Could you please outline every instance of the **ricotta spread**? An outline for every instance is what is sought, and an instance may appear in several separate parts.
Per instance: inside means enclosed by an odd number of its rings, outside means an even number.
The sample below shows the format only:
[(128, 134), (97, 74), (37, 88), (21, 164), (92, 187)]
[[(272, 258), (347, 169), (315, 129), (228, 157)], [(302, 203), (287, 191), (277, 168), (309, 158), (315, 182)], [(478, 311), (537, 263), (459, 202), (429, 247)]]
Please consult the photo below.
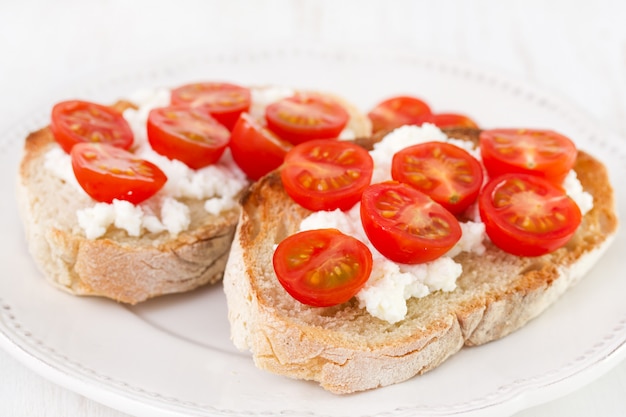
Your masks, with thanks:
[[(480, 255), (486, 251), (483, 242), (487, 237), (485, 233), (485, 225), (481, 222), (476, 203), (467, 210), (467, 217), (474, 220), (460, 223), (462, 234), (461, 238), (447, 254), (431, 262), (415, 265), (399, 264), (389, 260), (377, 251), (366, 236), (360, 220), (360, 204), (345, 212), (339, 210), (314, 212), (301, 221), (300, 231), (325, 228), (335, 228), (364, 242), (372, 252), (373, 264), (371, 275), (364, 287), (356, 295), (361, 308), (365, 308), (371, 315), (391, 323), (395, 323), (404, 319), (407, 313), (406, 300), (414, 297), (420, 298), (436, 291), (453, 291), (456, 287), (456, 281), (462, 272), (462, 265), (453, 259), (462, 252), (468, 252)], [(420, 127), (414, 126), (403, 126), (391, 132), (375, 145), (370, 153), (374, 162), (373, 183), (391, 180), (391, 160), (395, 153), (409, 146), (430, 141), (444, 141), (461, 147), (480, 160), (480, 152), (471, 142), (449, 138), (435, 125), (425, 124)], [(567, 193), (579, 206), (583, 214), (593, 207), (592, 195), (584, 192), (575, 172), (571, 171), (565, 180), (563, 185)]]

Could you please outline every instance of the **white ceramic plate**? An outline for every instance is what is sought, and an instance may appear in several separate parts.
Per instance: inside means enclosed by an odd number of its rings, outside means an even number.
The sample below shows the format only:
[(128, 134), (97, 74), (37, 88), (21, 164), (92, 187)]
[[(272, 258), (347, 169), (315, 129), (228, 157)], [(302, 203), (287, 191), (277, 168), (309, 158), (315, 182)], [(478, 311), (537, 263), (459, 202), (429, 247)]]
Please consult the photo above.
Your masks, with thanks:
[[(311, 383), (287, 379), (257, 370), (248, 355), (236, 351), (230, 343), (224, 295), (219, 285), (188, 294), (164, 297), (131, 308), (103, 299), (73, 297), (48, 286), (27, 253), (15, 203), (10, 197), (0, 201), (0, 264), (4, 269), (0, 283), (0, 344), (34, 370), (56, 382), (107, 405), (137, 416), (259, 416), (292, 414), (314, 416), (416, 416), (420, 415), (503, 416), (567, 393), (602, 374), (626, 356), (626, 312), (623, 250), (626, 245), (626, 235), (621, 231), (611, 249), (585, 279), (543, 315), (519, 331), (499, 341), (463, 351), (432, 372), (395, 386), (348, 396), (333, 396)], [(485, 127), (519, 126), (553, 128), (571, 136), (578, 144), (606, 162), (614, 181), (626, 177), (626, 141), (609, 134), (570, 104), (524, 83), (463, 64), (399, 52), (304, 49), (264, 50), (234, 51), (176, 60), (176, 66), (161, 65), (143, 74), (116, 75), (71, 93), (95, 101), (109, 102), (145, 87), (170, 86), (189, 81), (219, 79), (248, 84), (272, 83), (338, 91), (366, 110), (385, 97), (399, 93), (412, 93), (428, 99), (435, 111), (464, 111)], [(41, 109), (0, 139), (0, 180), (3, 190), (13, 189), (22, 142), (27, 132), (45, 125), (49, 109)], [(626, 191), (616, 188), (621, 217), (626, 219)]]

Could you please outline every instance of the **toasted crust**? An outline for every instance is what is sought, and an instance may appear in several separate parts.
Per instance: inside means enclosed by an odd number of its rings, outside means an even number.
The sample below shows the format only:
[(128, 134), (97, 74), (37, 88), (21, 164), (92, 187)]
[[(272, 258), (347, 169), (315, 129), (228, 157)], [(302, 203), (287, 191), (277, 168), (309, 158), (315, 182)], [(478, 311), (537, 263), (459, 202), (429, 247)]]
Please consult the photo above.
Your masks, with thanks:
[[(409, 300), (407, 319), (393, 325), (373, 317), (360, 308), (354, 300), (339, 306), (324, 308), (312, 308), (297, 302), (286, 293), (277, 281), (271, 265), (274, 246), (289, 234), (296, 232), (300, 221), (311, 212), (294, 204), (285, 193), (278, 172), (270, 174), (250, 188), (243, 198), (241, 215), (224, 278), (233, 341), (238, 348), (251, 350), (257, 367), (290, 377), (318, 381), (323, 388), (335, 393), (350, 393), (400, 382), (434, 368), (465, 345), (478, 345), (500, 338), (521, 327), (548, 307), (569, 287), (582, 277), (609, 244), (617, 228), (612, 189), (604, 166), (588, 154), (580, 151), (575, 168), (584, 189), (594, 196), (594, 208), (584, 216), (582, 225), (566, 246), (550, 254), (536, 258), (520, 258), (505, 253), (488, 242), (485, 255), (464, 253), (455, 258), (464, 265), (455, 291), (433, 293), (425, 298)], [(478, 130), (456, 129), (447, 132), (449, 136), (476, 141)], [(359, 141), (366, 147), (370, 146), (375, 139)]]
[[(121, 230), (111, 229), (102, 237), (94, 240), (87, 239), (76, 223), (76, 211), (94, 204), (84, 193), (77, 193), (61, 180), (50, 175), (43, 167), (46, 152), (57, 146), (49, 127), (30, 134), (26, 139), (18, 175), (17, 198), (30, 252), (48, 281), (67, 292), (78, 295), (102, 296), (124, 303), (134, 304), (160, 295), (190, 291), (202, 285), (216, 283), (222, 278), (239, 214), (239, 207), (223, 211), (218, 215), (211, 215), (204, 210), (203, 201), (188, 199), (184, 201), (190, 207), (191, 227), (173, 238), (167, 232), (131, 237)], [(372, 131), (369, 119), (353, 105), (340, 97), (334, 96), (350, 113), (349, 126), (356, 136), (367, 135)], [(120, 112), (135, 105), (126, 101), (119, 101), (112, 106)]]

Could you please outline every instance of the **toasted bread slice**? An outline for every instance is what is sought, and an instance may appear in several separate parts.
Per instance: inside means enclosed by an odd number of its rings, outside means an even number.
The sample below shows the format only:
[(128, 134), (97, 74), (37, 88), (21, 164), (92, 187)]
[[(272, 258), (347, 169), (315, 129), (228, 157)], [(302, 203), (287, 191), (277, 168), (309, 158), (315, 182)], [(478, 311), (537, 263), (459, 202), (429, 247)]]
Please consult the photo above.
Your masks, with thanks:
[[(63, 180), (50, 174), (44, 167), (46, 153), (57, 146), (50, 129), (46, 127), (29, 135), (26, 140), (18, 177), (17, 198), (30, 252), (46, 278), (54, 285), (72, 294), (101, 296), (125, 303), (134, 304), (159, 295), (189, 291), (205, 284), (219, 282), (222, 277), (239, 214), (239, 206), (223, 210), (218, 214), (211, 214), (204, 209), (204, 200), (189, 198), (178, 199), (189, 207), (191, 221), (188, 229), (174, 236), (166, 231), (155, 233), (146, 232), (136, 237), (119, 228), (109, 227), (104, 235), (96, 239), (88, 239), (77, 222), (77, 211), (95, 205), (94, 201), (84, 193), (70, 186)], [(371, 125), (367, 117), (353, 105), (338, 97), (334, 96), (350, 113), (349, 128), (353, 134), (359, 136), (371, 134)], [(120, 112), (132, 105), (127, 102), (120, 102), (115, 105)]]
[[(566, 246), (545, 256), (534, 258), (517, 257), (506, 253), (487, 242), (485, 254), (463, 253), (454, 258), (464, 266), (456, 288), (450, 292), (435, 292), (423, 298), (408, 300), (408, 313), (405, 319), (394, 324), (375, 318), (359, 307), (356, 299), (334, 307), (316, 308), (304, 305), (289, 296), (276, 279), (272, 266), (272, 257), (275, 246), (287, 236), (298, 231), (299, 224), (310, 212), (294, 203), (284, 191), (278, 172), (273, 172), (251, 187), (242, 200), (242, 211), (224, 278), (233, 343), (240, 349), (250, 349), (257, 367), (294, 378), (317, 381), (324, 388), (334, 393), (349, 393), (394, 384), (433, 369), (465, 345), (479, 345), (502, 337), (518, 329), (542, 312), (573, 284), (582, 277), (609, 244), (617, 228), (612, 189), (603, 163), (580, 151), (575, 167), (579, 180), (594, 199), (594, 208), (586, 214), (578, 231)], [(446, 131), (450, 137), (477, 141), (479, 130), (458, 129)], [(361, 141), (361, 145), (370, 146), (372, 141)]]

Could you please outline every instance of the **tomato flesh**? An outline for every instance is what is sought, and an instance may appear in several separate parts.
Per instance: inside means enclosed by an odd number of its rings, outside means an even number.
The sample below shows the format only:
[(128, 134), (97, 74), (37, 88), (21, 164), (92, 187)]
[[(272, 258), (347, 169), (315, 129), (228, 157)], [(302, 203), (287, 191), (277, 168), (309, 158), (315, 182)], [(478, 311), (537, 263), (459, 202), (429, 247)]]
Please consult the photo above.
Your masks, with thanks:
[(198, 169), (217, 162), (222, 155), (228, 144), (230, 137), (230, 132), (212, 117), (199, 109), (182, 106), (172, 106), (152, 109), (148, 115), (147, 129), (148, 139), (153, 149), (158, 153), (172, 159), (178, 159), (193, 169)]
[(461, 237), (461, 230), (458, 220), (447, 210), (423, 193), (403, 183), (390, 181), (371, 185), (363, 192), (361, 204), (361, 220), (365, 231), (370, 241), (379, 252), (391, 260), (399, 263), (414, 264), (429, 262), (441, 256), (451, 249)]
[(251, 103), (251, 93), (249, 89), (241, 86), (229, 83), (213, 82), (208, 82), (204, 83), (195, 83), (184, 85), (171, 91), (171, 104), (187, 106), (199, 108), (206, 112), (230, 130), (233, 128), (241, 113), (248, 111)]
[(581, 222), (582, 216), (580, 210), (574, 201), (559, 187), (540, 177), (524, 174), (506, 174), (489, 181), (479, 199), (479, 211), (482, 220), (485, 224), (486, 232), (495, 245), (505, 251), (518, 256), (539, 256), (553, 251), (564, 245), (574, 234)]
[(556, 184), (561, 184), (569, 171), (573, 168), (577, 155), (576, 147), (570, 139), (556, 132), (547, 130), (521, 129), (493, 129), (480, 132), (480, 146), (483, 162), (489, 176), (493, 178), (508, 173), (516, 173), (529, 174), (543, 177)]
[(385, 100), (376, 105), (368, 114), (368, 116), (372, 123), (373, 132), (394, 129), (403, 125), (421, 125), (426, 117), (430, 116), (432, 112), (429, 105), (424, 101), (418, 98), (410, 96), (397, 96)]
[(459, 114), (453, 113), (436, 113), (438, 114), (433, 114), (428, 117), (424, 118), (423, 122), (431, 123), (441, 128), (451, 127), (472, 128), (479, 128), (478, 124), (472, 119), (467, 116)]
[(426, 194), (435, 201), (454, 214), (460, 214), (470, 206), (477, 198), (483, 181), (482, 167), (476, 158), (463, 149), (451, 144), (443, 142), (428, 142), (405, 148), (394, 155), (392, 161), (392, 178), (397, 181), (405, 183)]
[(69, 154), (73, 146), (79, 143), (96, 143), (107, 144), (128, 150), (132, 145), (134, 137), (131, 128), (121, 114), (112, 108), (89, 102), (76, 100), (57, 103), (52, 110), (50, 128), (58, 144)]
[(281, 172), (281, 178), (287, 194), (300, 205), (310, 210), (329, 210), (340, 209), (345, 211), (349, 209), (360, 200), (362, 192), (370, 183), (373, 170), (373, 161), (369, 153), (358, 145), (343, 141), (313, 140), (297, 145), (287, 153)]
[(96, 201), (110, 203), (115, 199), (128, 201), (134, 204), (138, 204), (150, 197), (163, 187), (167, 179), (166, 175), (161, 171), (159, 167), (150, 162), (139, 158), (127, 151), (110, 145), (87, 143), (78, 143), (72, 149), (71, 154), (72, 166), (77, 180), (86, 193)]
[(251, 116), (247, 113), (243, 113), (233, 128), (229, 145), (233, 158), (238, 165), (251, 180), (257, 180), (269, 172), (277, 168), (282, 164), (286, 154), (293, 146), (293, 145), (280, 139)]
[(273, 103), (266, 107), (266, 119), (268, 128), (281, 138), (295, 144), (315, 139), (333, 139), (338, 137), (347, 124), (349, 117), (348, 112), (339, 104), (331, 98), (315, 94), (297, 94), (297, 95), (283, 99)]
[(278, 246), (273, 256), (273, 265), (278, 280), (289, 294), (302, 303), (316, 307), (327, 307), (347, 302), (364, 286), (372, 270), (372, 253), (362, 242), (335, 229), (320, 229), (297, 233), (286, 238)]

